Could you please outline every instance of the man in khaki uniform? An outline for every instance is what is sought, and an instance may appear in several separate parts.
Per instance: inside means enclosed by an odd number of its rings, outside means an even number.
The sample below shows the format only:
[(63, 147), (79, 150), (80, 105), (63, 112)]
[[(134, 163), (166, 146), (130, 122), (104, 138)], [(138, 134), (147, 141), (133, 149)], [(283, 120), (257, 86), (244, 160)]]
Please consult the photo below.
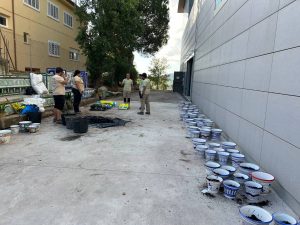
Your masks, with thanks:
[(146, 114), (149, 115), (150, 115), (150, 104), (149, 100), (150, 90), (150, 81), (147, 77), (147, 74), (145, 73), (141, 74), (142, 82), (140, 86), (140, 97), (141, 105), (140, 112), (137, 113), (140, 115), (144, 115), (145, 107), (146, 104)]
[(131, 78), (130, 80), (130, 74), (128, 73), (127, 72), (126, 77), (122, 82), (123, 88), (123, 93), (124, 103), (128, 103), (129, 106), (130, 104), (130, 100), (131, 92), (133, 88), (133, 82)]

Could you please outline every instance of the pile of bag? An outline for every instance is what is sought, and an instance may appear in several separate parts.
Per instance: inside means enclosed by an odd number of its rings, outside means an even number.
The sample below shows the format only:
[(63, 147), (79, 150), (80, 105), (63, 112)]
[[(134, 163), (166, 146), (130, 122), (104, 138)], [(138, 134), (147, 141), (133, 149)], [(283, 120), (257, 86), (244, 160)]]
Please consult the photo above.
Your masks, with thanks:
[(30, 77), (31, 85), (35, 92), (40, 95), (43, 94), (49, 94), (49, 92), (44, 83), (43, 82), (43, 76), (40, 74), (38, 74), (30, 73)]

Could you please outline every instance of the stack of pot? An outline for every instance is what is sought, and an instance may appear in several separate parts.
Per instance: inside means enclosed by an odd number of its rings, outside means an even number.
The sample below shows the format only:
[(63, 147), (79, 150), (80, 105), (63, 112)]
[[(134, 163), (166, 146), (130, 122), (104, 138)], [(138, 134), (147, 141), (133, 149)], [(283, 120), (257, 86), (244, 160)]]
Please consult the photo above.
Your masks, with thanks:
[(187, 130), (187, 137), (191, 138), (195, 151), (203, 158), (205, 158), (205, 165), (207, 176), (208, 191), (213, 194), (217, 193), (221, 184), (224, 186), (224, 196), (231, 199), (235, 198), (238, 191), (242, 194), (246, 196), (248, 201), (252, 203), (256, 203), (263, 200), (262, 195), (267, 195), (269, 192), (269, 187), (275, 178), (270, 174), (259, 171), (260, 167), (252, 163), (246, 163), (246, 157), (236, 148), (237, 144), (230, 141), (222, 140), (222, 130), (214, 127), (215, 123), (211, 119), (207, 118), (204, 114), (200, 114), (200, 110), (190, 102), (182, 102), (179, 104), (180, 118), (183, 122)]

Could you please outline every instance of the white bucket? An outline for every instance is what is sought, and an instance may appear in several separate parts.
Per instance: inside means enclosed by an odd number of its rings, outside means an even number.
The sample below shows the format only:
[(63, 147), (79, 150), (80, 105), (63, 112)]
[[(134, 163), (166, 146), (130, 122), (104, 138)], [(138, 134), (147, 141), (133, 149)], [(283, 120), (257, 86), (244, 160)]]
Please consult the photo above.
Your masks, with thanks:
[(267, 211), (259, 207), (250, 205), (248, 205), (241, 207), (240, 210), (239, 209), (240, 215), (243, 220), (245, 225), (252, 225), (265, 224), (269, 224), (271, 223), (273, 219), (271, 214)]
[(10, 126), (10, 127), (12, 134), (18, 134), (20, 129), (20, 126), (18, 125), (14, 125)]
[(213, 175), (210, 175), (206, 177), (207, 184), (208, 190), (209, 193), (214, 194), (218, 193), (219, 191), (220, 186), (223, 181), (223, 179), (221, 177)]
[(257, 171), (259, 172), (255, 172), (251, 173), (252, 180), (256, 182), (261, 184), (263, 186), (262, 193), (263, 194), (268, 194), (270, 191), (270, 187), (272, 183), (275, 179), (273, 175), (263, 172)]
[(285, 224), (297, 225), (297, 220), (291, 216), (287, 214), (278, 212), (277, 212), (272, 215), (275, 223), (277, 225), (287, 225)]

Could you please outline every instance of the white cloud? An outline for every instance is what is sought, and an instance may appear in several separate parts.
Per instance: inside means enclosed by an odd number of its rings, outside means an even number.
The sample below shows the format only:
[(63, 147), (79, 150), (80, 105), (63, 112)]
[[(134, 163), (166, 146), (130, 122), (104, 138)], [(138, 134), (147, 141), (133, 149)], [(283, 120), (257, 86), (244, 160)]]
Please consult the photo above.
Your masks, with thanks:
[[(188, 14), (177, 13), (178, 4), (178, 0), (170, 0), (169, 4), (170, 6), (170, 20), (169, 27), (170, 25), (169, 34), (169, 40), (167, 45), (163, 46), (160, 50), (155, 56), (160, 58), (163, 57), (167, 58), (169, 66), (167, 73), (172, 73), (179, 70), (180, 68), (181, 41), (184, 29), (188, 18)], [(134, 52), (135, 58), (134, 63), (139, 73), (148, 72), (148, 71), (152, 57), (147, 58), (140, 54), (136, 52)]]

